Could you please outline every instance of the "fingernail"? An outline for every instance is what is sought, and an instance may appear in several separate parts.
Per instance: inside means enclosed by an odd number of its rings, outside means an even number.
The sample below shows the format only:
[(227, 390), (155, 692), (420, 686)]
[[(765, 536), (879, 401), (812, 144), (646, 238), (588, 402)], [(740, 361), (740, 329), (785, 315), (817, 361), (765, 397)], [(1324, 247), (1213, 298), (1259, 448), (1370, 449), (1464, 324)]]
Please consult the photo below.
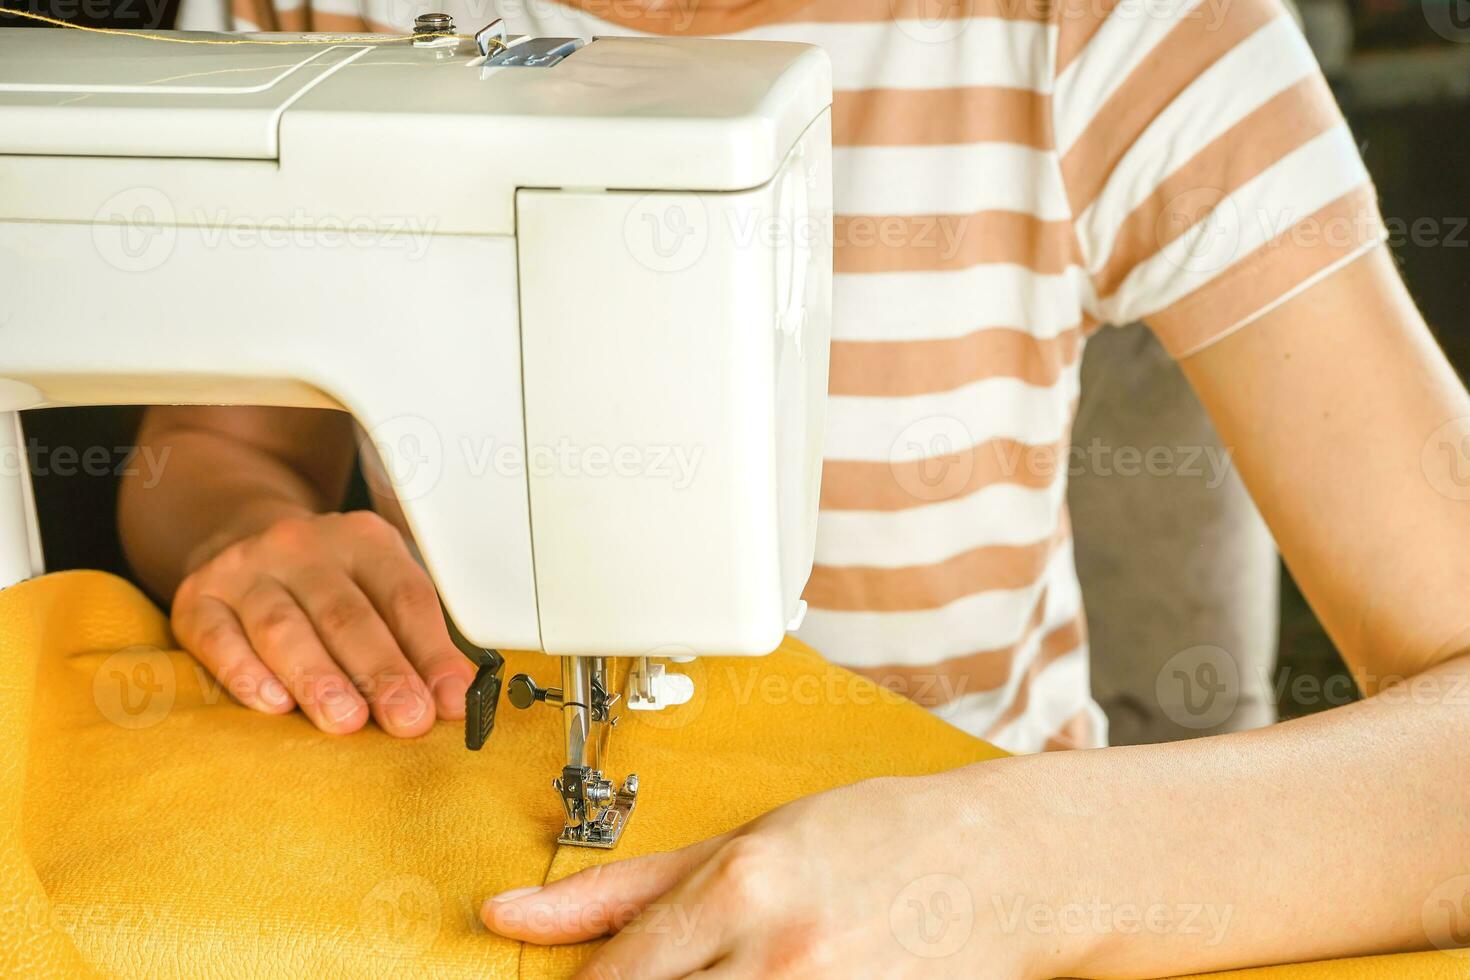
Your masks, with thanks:
[(327, 720), (333, 724), (343, 723), (358, 713), (361, 703), (345, 691), (336, 691), (324, 698), (323, 713)]
[(449, 716), (457, 718), (462, 717), (465, 710), (465, 699), (470, 682), (463, 675), (455, 673), (441, 676), (433, 686), (442, 712)]
[(258, 693), (261, 701), (269, 707), (278, 708), (283, 707), (289, 703), (289, 696), (284, 686), (278, 678), (270, 677), (261, 683)]
[(399, 690), (390, 694), (385, 709), (390, 722), (397, 728), (412, 728), (421, 722), (429, 711), (429, 703), (424, 693), (413, 687), (405, 686)]
[(539, 892), (543, 886), (527, 886), (506, 891), (492, 897), (489, 901), (491, 903), (504, 903), (513, 901), (530, 895)]

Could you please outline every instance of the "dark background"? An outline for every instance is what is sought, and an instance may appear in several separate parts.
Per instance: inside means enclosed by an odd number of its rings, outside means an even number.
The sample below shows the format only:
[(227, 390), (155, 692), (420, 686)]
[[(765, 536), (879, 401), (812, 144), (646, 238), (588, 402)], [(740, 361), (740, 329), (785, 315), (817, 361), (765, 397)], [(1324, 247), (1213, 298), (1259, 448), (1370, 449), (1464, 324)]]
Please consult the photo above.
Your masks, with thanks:
[[(1335, 88), (1378, 187), (1395, 254), (1413, 294), (1462, 378), (1470, 367), (1470, 77), (1470, 7), (1465, 0), (1372, 0), (1354, 3), (1315, 0), (1301, 5), (1306, 32)], [(29, 413), (25, 420), (28, 437), (35, 440), (37, 501), (49, 570), (88, 567), (129, 574), (117, 542), (114, 517), (116, 480), (112, 474), (131, 444), (140, 410), (83, 408)], [(1306, 676), (1323, 680), (1346, 673), (1337, 655), (1287, 573), (1283, 575), (1279, 671), (1286, 680)], [(86, 25), (142, 29), (171, 27), (178, 0), (0, 0), (0, 9), (19, 8)], [(1281, 684), (1289, 699), (1279, 707), (1284, 717), (1326, 707), (1320, 698), (1305, 706), (1290, 702), (1291, 684)], [(64, 452), (68, 446), (78, 454), (89, 447), (103, 447), (89, 467)], [(28, 26), (28, 22), (0, 15), (0, 26)]]

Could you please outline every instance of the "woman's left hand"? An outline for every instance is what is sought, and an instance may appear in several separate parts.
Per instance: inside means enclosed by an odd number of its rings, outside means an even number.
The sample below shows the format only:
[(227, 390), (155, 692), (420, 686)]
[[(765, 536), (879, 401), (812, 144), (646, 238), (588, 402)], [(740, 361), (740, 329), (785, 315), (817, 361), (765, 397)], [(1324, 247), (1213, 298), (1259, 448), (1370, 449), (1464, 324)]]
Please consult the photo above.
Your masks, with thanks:
[(573, 943), (613, 934), (579, 974), (590, 978), (682, 977), (707, 971), (727, 977), (818, 976), (963, 976), (1050, 977), (1066, 971), (1076, 951), (1061, 947), (1076, 938), (1028, 930), (1025, 917), (1006, 914), (1028, 902), (1052, 905), (1061, 898), (1046, 891), (1043, 849), (1021, 845), (1014, 818), (1004, 818), (984, 795), (988, 764), (937, 776), (876, 779), (795, 801), (727, 834), (679, 850), (590, 868), (539, 889), (519, 889), (486, 901), (481, 915), (488, 928), (504, 936), (537, 944)]

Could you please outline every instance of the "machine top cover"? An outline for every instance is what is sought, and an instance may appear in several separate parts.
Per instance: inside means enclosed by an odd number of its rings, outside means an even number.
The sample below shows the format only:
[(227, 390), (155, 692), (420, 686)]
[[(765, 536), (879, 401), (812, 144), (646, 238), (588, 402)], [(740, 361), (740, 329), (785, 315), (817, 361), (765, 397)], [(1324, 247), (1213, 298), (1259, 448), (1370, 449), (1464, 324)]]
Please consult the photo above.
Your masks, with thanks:
[[(830, 103), (830, 66), (817, 48), (787, 43), (648, 38), (600, 38), (550, 67), (487, 66), (470, 40), (429, 48), (410, 43), (354, 44), (349, 34), (338, 42), (294, 45), (180, 44), (121, 35), (13, 28), (0, 30), (0, 155), (266, 160), (291, 163), (292, 154), (318, 150), (324, 138), (344, 155), (396, 143), (420, 156), (475, 153), (513, 160), (519, 186), (741, 190), (769, 181), (806, 126)], [(234, 40), (237, 36), (154, 31), (162, 37)], [(304, 35), (260, 34), (238, 36), (276, 41)]]

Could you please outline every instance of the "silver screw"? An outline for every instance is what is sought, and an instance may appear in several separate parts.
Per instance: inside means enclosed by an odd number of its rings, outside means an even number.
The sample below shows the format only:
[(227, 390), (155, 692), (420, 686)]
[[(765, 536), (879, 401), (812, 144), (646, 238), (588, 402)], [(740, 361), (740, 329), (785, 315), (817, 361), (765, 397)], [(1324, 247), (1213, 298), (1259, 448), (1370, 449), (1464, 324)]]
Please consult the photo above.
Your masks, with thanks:
[(414, 34), (451, 34), (455, 32), (455, 24), (450, 14), (439, 12), (432, 12), (417, 16), (414, 25)]

